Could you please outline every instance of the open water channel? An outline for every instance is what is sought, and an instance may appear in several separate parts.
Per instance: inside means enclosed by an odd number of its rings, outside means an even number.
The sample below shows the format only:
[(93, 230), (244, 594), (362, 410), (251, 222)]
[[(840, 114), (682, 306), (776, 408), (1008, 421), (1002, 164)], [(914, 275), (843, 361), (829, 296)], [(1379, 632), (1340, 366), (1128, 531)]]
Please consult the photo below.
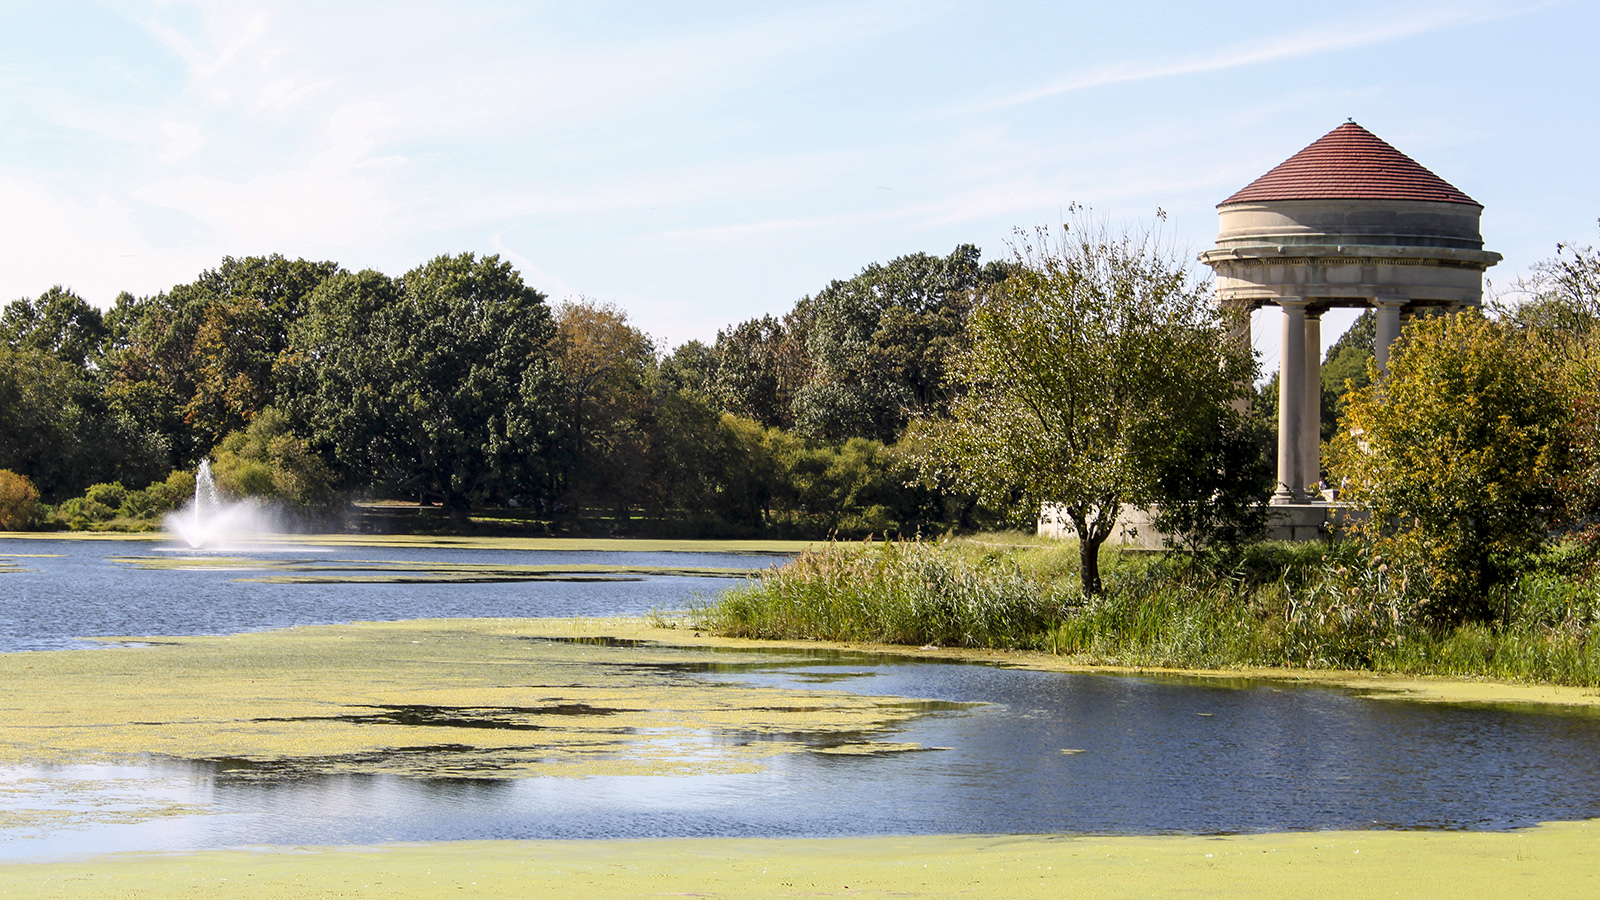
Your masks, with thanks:
[[(147, 821), (0, 827), (0, 858), (40, 858), (129, 849), (179, 850), (252, 844), (330, 844), (473, 839), (689, 836), (812, 836), (957, 833), (1219, 833), (1358, 828), (1502, 829), (1600, 816), (1600, 715), (1591, 712), (1407, 702), (1269, 682), (1054, 673), (890, 655), (773, 649), (720, 651), (705, 665), (660, 664), (661, 679), (805, 687), (929, 701), (928, 712), (876, 737), (938, 749), (878, 755), (781, 754), (751, 773), (710, 775), (417, 779), (385, 775), (240, 778), (209, 764), (144, 761), (115, 766), (20, 767), (0, 771), (0, 807), (56, 802), (10, 784), (45, 783), (69, 806), (74, 785), (94, 786), (102, 803), (161, 801), (191, 805), (197, 812)], [(432, 617), (530, 617), (634, 614), (676, 606), (728, 586), (726, 578), (640, 574), (660, 567), (763, 568), (775, 558), (749, 555), (340, 547), (231, 554), (201, 569), (151, 566), (165, 551), (155, 544), (0, 540), (0, 560), (23, 570), (0, 574), (0, 651), (80, 648), (85, 635), (219, 634), (305, 624)], [(331, 573), (416, 565), (626, 567), (631, 580), (434, 583), (238, 580), (285, 568)], [(633, 647), (627, 666), (650, 668), (649, 648)]]

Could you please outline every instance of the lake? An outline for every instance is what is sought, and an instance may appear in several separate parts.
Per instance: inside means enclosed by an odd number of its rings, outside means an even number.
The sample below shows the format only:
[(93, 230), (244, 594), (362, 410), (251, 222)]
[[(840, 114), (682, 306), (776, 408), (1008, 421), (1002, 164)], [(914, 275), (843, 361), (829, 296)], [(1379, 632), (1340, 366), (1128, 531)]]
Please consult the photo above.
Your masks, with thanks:
[[(825, 649), (699, 649), (691, 659), (665, 644), (596, 649), (595, 662), (687, 693), (727, 684), (797, 691), (820, 690), (920, 702), (919, 714), (864, 736), (801, 730), (780, 737), (729, 726), (701, 729), (675, 751), (688, 758), (734, 743), (782, 739), (802, 748), (766, 758), (754, 772), (660, 776), (414, 778), (383, 774), (266, 776), (212, 760), (143, 758), (112, 766), (15, 766), (0, 772), (0, 857), (43, 858), (126, 849), (180, 850), (255, 844), (332, 844), (503, 838), (604, 838), (690, 836), (817, 836), (961, 833), (1224, 833), (1333, 829), (1501, 829), (1600, 816), (1600, 717), (1590, 712), (1418, 703), (1267, 682), (1060, 673)], [(220, 634), (304, 624), (442, 617), (604, 616), (674, 608), (728, 586), (727, 578), (643, 572), (762, 569), (775, 558), (740, 554), (541, 551), (358, 547), (285, 548), (208, 556), (136, 543), (5, 540), (0, 557), (28, 571), (0, 574), (0, 648), (13, 651), (80, 647), (82, 636)], [(828, 752), (848, 738), (914, 745), (919, 751), (846, 754)], [(115, 814), (157, 801), (177, 812), (135, 821)], [(549, 580), (603, 577), (607, 566), (633, 581)], [(53, 820), (50, 810), (105, 813)], [(518, 575), (547, 580), (481, 581)]]

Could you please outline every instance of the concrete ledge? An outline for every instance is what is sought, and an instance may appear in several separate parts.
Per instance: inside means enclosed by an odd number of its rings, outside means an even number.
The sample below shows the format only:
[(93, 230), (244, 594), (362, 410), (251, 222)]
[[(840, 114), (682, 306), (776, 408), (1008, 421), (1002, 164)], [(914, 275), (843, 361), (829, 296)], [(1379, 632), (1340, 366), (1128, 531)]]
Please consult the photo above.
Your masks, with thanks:
[[(1364, 514), (1345, 503), (1321, 501), (1271, 506), (1269, 521), (1263, 538), (1267, 540), (1299, 542), (1339, 539), (1347, 525), (1364, 518)], [(1108, 544), (1140, 549), (1164, 549), (1167, 537), (1154, 527), (1152, 511), (1127, 506), (1119, 516)], [(1043, 504), (1037, 525), (1037, 535), (1065, 540), (1075, 537), (1074, 529), (1057, 504)]]

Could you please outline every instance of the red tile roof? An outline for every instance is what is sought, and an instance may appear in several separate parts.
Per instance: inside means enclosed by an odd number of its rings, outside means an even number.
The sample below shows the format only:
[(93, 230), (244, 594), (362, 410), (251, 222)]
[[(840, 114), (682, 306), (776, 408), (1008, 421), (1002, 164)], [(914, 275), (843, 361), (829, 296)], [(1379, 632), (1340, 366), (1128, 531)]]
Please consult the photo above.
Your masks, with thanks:
[(1454, 202), (1481, 206), (1461, 191), (1352, 121), (1338, 127), (1222, 202), (1219, 206), (1256, 201), (1317, 199), (1380, 199)]

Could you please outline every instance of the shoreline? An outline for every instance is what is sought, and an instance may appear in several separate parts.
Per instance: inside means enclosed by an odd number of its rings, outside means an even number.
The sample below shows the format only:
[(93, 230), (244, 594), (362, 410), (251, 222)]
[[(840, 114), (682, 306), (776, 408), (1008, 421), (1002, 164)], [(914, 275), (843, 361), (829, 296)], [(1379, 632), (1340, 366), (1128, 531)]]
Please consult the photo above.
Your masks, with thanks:
[(1264, 682), (1355, 691), (1372, 699), (1513, 706), (1600, 707), (1600, 688), (1427, 676), (1394, 675), (1354, 670), (1243, 667), (1236, 669), (1204, 669), (1121, 666), (1090, 664), (1040, 651), (913, 647), (906, 645), (841, 642), (731, 638), (709, 635), (685, 627), (662, 628), (641, 617), (617, 617), (608, 619), (531, 619), (521, 620), (565, 634), (588, 628), (611, 629), (610, 637), (633, 640), (655, 640), (665, 645), (746, 649), (772, 648), (847, 651), (1058, 672), (1115, 676), (1187, 678), (1218, 682), (1233, 681)]
[[(610, 537), (555, 537), (341, 534), (265, 534), (245, 542), (244, 546), (280, 547), (287, 546), (411, 547), (449, 549), (494, 549), (517, 550), (744, 553), (756, 554), (795, 555), (827, 541), (743, 539), (677, 539)], [(46, 541), (127, 542), (139, 543), (180, 542), (180, 538), (166, 532), (31, 531), (27, 532), (0, 532), (0, 540)]]

